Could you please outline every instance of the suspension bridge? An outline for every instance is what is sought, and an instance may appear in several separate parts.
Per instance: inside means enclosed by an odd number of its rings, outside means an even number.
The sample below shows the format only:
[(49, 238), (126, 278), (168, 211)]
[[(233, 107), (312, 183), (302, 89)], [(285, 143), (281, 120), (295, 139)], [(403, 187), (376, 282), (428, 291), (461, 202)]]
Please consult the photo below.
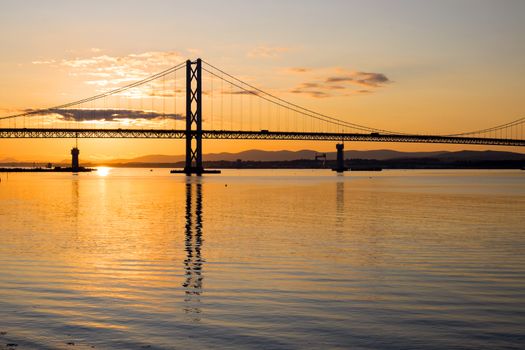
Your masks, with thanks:
[[(433, 135), (402, 132), (369, 127), (329, 116), (295, 104), (258, 88), (200, 59), (184, 62), (158, 73), (118, 88), (102, 92), (90, 97), (45, 109), (27, 109), (17, 114), (0, 117), (0, 138), (99, 138), (186, 139), (186, 161), (183, 173), (200, 175), (208, 171), (203, 168), (202, 155), (202, 139), (292, 140), (391, 142), (434, 143), (509, 146), (525, 146), (524, 118), (489, 128), (446, 135)], [(338, 144), (338, 170), (343, 170), (342, 144)]]

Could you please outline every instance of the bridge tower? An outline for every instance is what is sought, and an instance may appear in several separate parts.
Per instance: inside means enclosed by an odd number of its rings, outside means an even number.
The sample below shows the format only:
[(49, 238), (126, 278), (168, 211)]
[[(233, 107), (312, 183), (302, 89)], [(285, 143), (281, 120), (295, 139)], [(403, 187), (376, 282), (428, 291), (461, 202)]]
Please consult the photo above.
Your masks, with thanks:
[(188, 176), (194, 174), (199, 176), (205, 173), (220, 173), (220, 170), (204, 170), (202, 163), (202, 62), (200, 58), (194, 61), (186, 60), (186, 128), (185, 132), (186, 142), (186, 150), (185, 167), (182, 171), (178, 170), (172, 170), (171, 173), (184, 173)]

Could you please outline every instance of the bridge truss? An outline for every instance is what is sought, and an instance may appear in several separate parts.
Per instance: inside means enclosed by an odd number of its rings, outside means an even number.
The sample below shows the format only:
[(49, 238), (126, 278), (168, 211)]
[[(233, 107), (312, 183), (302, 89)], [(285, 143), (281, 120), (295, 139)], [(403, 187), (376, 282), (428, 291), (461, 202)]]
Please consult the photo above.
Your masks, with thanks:
[[(370, 133), (372, 134), (356, 133), (296, 132), (266, 131), (253, 131), (207, 130), (200, 130), (202, 139), (256, 140), (301, 140), (306, 141), (383, 142), (428, 143), (455, 144), (487, 145), (504, 146), (525, 146), (525, 140), (478, 137), (460, 136), (422, 135), (388, 134)], [(63, 138), (140, 139), (187, 139), (187, 130), (159, 129), (74, 129), (67, 128), (61, 129), (29, 128), (1, 128), (0, 133), (0, 138)], [(192, 131), (194, 134), (200, 131)]]

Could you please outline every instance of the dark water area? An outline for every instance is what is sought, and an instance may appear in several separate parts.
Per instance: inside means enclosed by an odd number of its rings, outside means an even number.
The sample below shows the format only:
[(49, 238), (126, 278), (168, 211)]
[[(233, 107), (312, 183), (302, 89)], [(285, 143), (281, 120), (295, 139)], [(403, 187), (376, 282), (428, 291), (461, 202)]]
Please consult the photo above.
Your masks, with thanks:
[(0, 347), (22, 349), (364, 349), (521, 349), (525, 347), (525, 173), (519, 170), (432, 170), (361, 172), (336, 175), (328, 170), (224, 170), (222, 174), (188, 179), (161, 169), (101, 169), (92, 173), (0, 174)]

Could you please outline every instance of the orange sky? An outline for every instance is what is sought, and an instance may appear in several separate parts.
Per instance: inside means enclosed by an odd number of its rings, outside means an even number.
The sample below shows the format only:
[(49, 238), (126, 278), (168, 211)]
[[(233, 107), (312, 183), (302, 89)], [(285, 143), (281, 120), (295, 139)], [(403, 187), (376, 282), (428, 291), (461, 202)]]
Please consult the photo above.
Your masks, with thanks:
[[(279, 6), (263, 3), (201, 1), (196, 7), (166, 1), (130, 2), (110, 2), (29, 1), (24, 3), (4, 2), (0, 3), (0, 75), (0, 117), (31, 108), (43, 108), (83, 98), (126, 84), (191, 58), (200, 57), (231, 74), (281, 98), (346, 121), (378, 128), (414, 133), (452, 133), (486, 128), (523, 117), (525, 108), (525, 44), (521, 34), (525, 32), (525, 3), (514, 1), (446, 1), (421, 3), (417, 1), (345, 1), (311, 2), (283, 1)], [(236, 110), (229, 111), (227, 87), (205, 77), (204, 90), (215, 93), (205, 95), (205, 127), (228, 128), (229, 113), (240, 127), (239, 115), (243, 114), (242, 128), (285, 129), (287, 114), (274, 110), (267, 110), (272, 121), (258, 122), (260, 107), (246, 97), (236, 96)], [(94, 161), (116, 158), (129, 158), (149, 154), (183, 154), (183, 140), (79, 140), (82, 159)], [(0, 159), (11, 158), (30, 161), (67, 159), (74, 140), (0, 140)], [(235, 152), (247, 149), (312, 149), (323, 151), (335, 151), (334, 142), (272, 141), (204, 141), (204, 152)], [(175, 111), (173, 97), (151, 101), (147, 97), (126, 102), (124, 98), (101, 101), (81, 108), (140, 108), (158, 112), (183, 114), (183, 95), (178, 93)], [(488, 146), (364, 143), (352, 143), (346, 149), (449, 150), (472, 149), (485, 150)], [(24, 123), (45, 123), (41, 120), (3, 120), (1, 127), (20, 126)], [(523, 152), (520, 148), (492, 147), (493, 149)], [(174, 121), (164, 121), (157, 125), (171, 127)], [(288, 116), (291, 129), (295, 117)]]

